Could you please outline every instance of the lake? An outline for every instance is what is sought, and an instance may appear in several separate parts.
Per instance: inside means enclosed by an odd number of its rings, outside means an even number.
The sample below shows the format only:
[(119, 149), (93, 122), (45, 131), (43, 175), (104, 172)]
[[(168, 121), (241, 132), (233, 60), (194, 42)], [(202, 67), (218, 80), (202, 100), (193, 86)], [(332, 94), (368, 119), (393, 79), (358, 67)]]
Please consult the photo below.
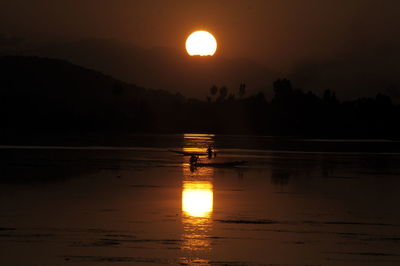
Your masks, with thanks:
[[(207, 134), (185, 134), (181, 135), (136, 135), (111, 146), (0, 146), (0, 265), (236, 265), (307, 266), (314, 265), (400, 265), (400, 142), (387, 140), (330, 140), (241, 136), (226, 136)], [(189, 157), (167, 151), (171, 149), (190, 152), (205, 152), (209, 144), (215, 146), (218, 156), (210, 160), (205, 156), (200, 158), (201, 163), (247, 161), (244, 165), (236, 167), (199, 167), (195, 169), (189, 167)]]

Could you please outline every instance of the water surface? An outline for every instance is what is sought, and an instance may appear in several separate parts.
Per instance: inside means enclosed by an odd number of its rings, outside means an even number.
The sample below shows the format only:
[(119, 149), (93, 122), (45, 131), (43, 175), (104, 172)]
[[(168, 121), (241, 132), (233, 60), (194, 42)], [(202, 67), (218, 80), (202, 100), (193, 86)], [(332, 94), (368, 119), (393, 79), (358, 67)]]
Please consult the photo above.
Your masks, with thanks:
[[(398, 142), (366, 140), (362, 141), (314, 140), (186, 134), (161, 136), (133, 136), (127, 146), (97, 147), (0, 146), (1, 167), (0, 179), (0, 265), (100, 265), (223, 265), (400, 265), (400, 178), (400, 155), (397, 151)], [(190, 169), (187, 157), (168, 152), (168, 148), (192, 152), (204, 152), (210, 143), (217, 147), (217, 162), (246, 160), (249, 164), (235, 168), (206, 168)], [(204, 162), (208, 162), (208, 158), (200, 158)]]

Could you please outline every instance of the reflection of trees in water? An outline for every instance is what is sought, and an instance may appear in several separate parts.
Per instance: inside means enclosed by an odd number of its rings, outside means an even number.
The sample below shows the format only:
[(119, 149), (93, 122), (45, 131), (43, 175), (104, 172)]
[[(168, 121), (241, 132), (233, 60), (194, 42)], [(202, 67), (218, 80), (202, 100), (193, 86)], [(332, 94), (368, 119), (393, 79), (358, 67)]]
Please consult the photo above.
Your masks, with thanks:
[(275, 185), (288, 185), (291, 179), (298, 177), (339, 178), (355, 177), (361, 174), (387, 175), (400, 174), (398, 166), (400, 161), (400, 156), (394, 154), (392, 155), (385, 154), (351, 153), (296, 153), (277, 153), (273, 155), (269, 162), (271, 173), (271, 183)]
[(275, 169), (273, 168), (271, 172), (271, 183), (275, 185), (286, 185), (290, 182), (289, 181), (291, 175), (290, 171), (283, 169)]
[(295, 169), (299, 167), (297, 161), (292, 159), (290, 154), (273, 153), (270, 161), (271, 173), (271, 183), (275, 185), (288, 185), (290, 177), (293, 175), (293, 171), (297, 171)]
[(245, 171), (243, 169), (239, 168), (237, 168), (236, 170), (235, 168), (237, 175), (238, 179), (241, 180), (245, 177), (245, 173), (244, 175)]
[(59, 182), (63, 182), (71, 178), (74, 178), (82, 176), (86, 176), (94, 174), (100, 171), (95, 169), (87, 168), (74, 167), (62, 166), (35, 166), (29, 165), (7, 166), (4, 167), (0, 165), (1, 169), (0, 176), (0, 183), (7, 184), (38, 184)]
[(373, 155), (364, 156), (364, 158), (359, 159), (359, 169), (364, 169), (365, 172), (376, 173), (391, 175), (400, 175), (399, 162), (400, 164), (400, 156), (398, 155), (394, 155), (390, 156), (386, 155), (372, 154)]
[(274, 153), (272, 157), (270, 162), (271, 170), (271, 183), (275, 185), (288, 185), (291, 179), (300, 176), (328, 176), (332, 174), (334, 170), (334, 164), (330, 158), (320, 154), (314, 154), (298, 153), (295, 152), (291, 153)]
[[(0, 183), (17, 184), (36, 184), (58, 182), (63, 182), (71, 178), (93, 175), (105, 169), (111, 169), (118, 170), (121, 166), (121, 161), (115, 154), (108, 151), (61, 150), (51, 149), (19, 149), (15, 150), (0, 150)], [(117, 157), (112, 160), (107, 159), (111, 157)]]
[(324, 177), (330, 177), (330, 176), (334, 175), (334, 171), (335, 167), (334, 163), (328, 158), (325, 157), (327, 156), (322, 155), (322, 158), (320, 162), (321, 172), (321, 176)]

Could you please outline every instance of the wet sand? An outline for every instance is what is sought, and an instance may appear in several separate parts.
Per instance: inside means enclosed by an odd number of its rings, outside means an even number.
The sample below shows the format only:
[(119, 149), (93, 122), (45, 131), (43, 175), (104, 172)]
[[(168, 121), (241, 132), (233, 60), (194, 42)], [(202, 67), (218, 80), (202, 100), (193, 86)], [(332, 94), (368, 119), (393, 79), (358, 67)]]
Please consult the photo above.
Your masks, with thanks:
[[(0, 214), (0, 265), (11, 265), (232, 265), (400, 265), (400, 177), (400, 152), (327, 152), (308, 149), (306, 144), (302, 149), (255, 149), (257, 139), (249, 139), (248, 149), (242, 142), (240, 148), (230, 148), (228, 144), (211, 135), (168, 136), (183, 146), (163, 147), (95, 147), (85, 148), (55, 147), (1, 147)], [(216, 161), (248, 160), (249, 164), (236, 168), (200, 168), (192, 172), (187, 164), (188, 158), (168, 152), (167, 148), (182, 149), (186, 151), (204, 151), (208, 144), (215, 144), (218, 149)]]

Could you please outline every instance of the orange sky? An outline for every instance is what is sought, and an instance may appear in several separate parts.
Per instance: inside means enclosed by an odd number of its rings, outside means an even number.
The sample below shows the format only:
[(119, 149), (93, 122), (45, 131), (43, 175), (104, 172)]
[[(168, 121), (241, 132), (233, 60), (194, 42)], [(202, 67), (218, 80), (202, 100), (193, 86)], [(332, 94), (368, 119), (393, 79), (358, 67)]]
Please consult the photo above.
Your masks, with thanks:
[(280, 67), (291, 66), (300, 61), (329, 59), (342, 51), (355, 49), (368, 43), (369, 47), (399, 40), (398, 30), (399, 26), (398, 11), (400, 7), (400, 1), (378, 1), (364, 0), (342, 1), (320, 1), (316, 0), (300, 1), (292, 0), (269, 1), (255, 0), (238, 1), (230, 0), (196, 1), (160, 0), (140, 1), (118, 0), (109, 1), (99, 0), (65, 1), (38, 0), (34, 1), (12, 0), (0, 3), (0, 33), (34, 38), (45, 37), (50, 39), (109, 38), (128, 41), (144, 47), (161, 46), (183, 48), (186, 35), (194, 29), (203, 28), (212, 31), (220, 41), (220, 53), (230, 57), (244, 57)]
[[(47, 51), (46, 45), (60, 44), (66, 46), (64, 55), (55, 53), (50, 56), (59, 57), (143, 86), (183, 92), (188, 95), (203, 97), (205, 89), (213, 83), (237, 87), (243, 79), (247, 81), (249, 90), (271, 92), (271, 79), (275, 79), (282, 75), (292, 79), (296, 87), (319, 92), (327, 88), (337, 90), (339, 97), (357, 97), (374, 95), (377, 91), (386, 92), (400, 100), (400, 49), (399, 18), (400, 0), (250, 0), (207, 0), (199, 1), (177, 0), (148, 0), (144, 1), (122, 0), (34, 0), (6, 0), (0, 2), (0, 55), (4, 46), (16, 46), (12, 37), (22, 38), (22, 50), (29, 50), (40, 42), (43, 50)], [(186, 55), (185, 40), (190, 31), (204, 29), (213, 33), (218, 40), (217, 58), (237, 61), (236, 72), (229, 70), (230, 63), (225, 64), (224, 72), (214, 73), (218, 80), (206, 75), (210, 79), (193, 80), (181, 81), (177, 77), (186, 77), (177, 70), (173, 78), (163, 65), (173, 63), (176, 57), (168, 57), (176, 51)], [(88, 50), (93, 52), (90, 60), (73, 51), (81, 44), (72, 45), (74, 41), (94, 39), (123, 41), (129, 44), (123, 52), (117, 44), (104, 50), (104, 59), (98, 43)], [(151, 52), (151, 47), (165, 47), (162, 60), (156, 53), (150, 61), (148, 54), (137, 62), (137, 57), (128, 55), (134, 50), (141, 51), (141, 46)], [(158, 65), (160, 77), (146, 76), (141, 72), (149, 72), (143, 67), (146, 63), (151, 68)], [(272, 70), (268, 76), (263, 74), (265, 70)], [(46, 52), (37, 54), (43, 56), (49, 56)], [(119, 56), (117, 60), (113, 48)], [(118, 61), (128, 61), (118, 65)], [(132, 72), (133, 67), (139, 70)]]

